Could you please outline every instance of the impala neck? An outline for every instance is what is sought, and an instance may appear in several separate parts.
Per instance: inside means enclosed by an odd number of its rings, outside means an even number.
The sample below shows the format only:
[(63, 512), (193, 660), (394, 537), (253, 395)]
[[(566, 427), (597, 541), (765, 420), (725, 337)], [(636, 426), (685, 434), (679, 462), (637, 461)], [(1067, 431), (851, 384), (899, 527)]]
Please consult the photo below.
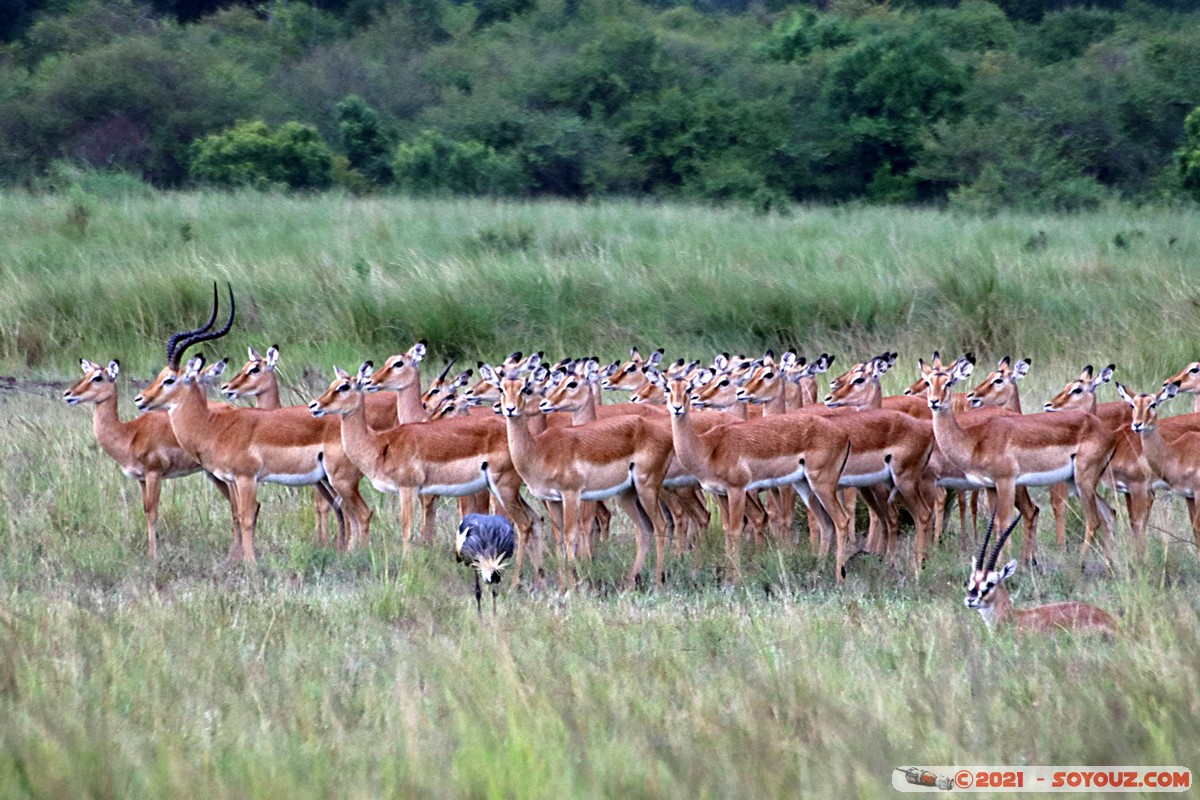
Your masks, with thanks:
[(529, 412), (522, 410), (520, 416), (504, 416), (508, 443), (514, 466), (519, 474), (529, 474), (531, 468), (537, 468), (536, 457), (537, 453), (534, 429), (545, 430), (545, 417), (538, 411)]
[(695, 474), (702, 474), (709, 455), (708, 449), (700, 438), (695, 428), (690, 407), (685, 407), (685, 413), (677, 416), (671, 413), (671, 425), (673, 444), (676, 456), (684, 469)]
[(367, 423), (365, 395), (362, 390), (352, 390), (353, 399), (350, 411), (340, 416), (341, 424), (341, 437), (344, 451), (361, 471), (370, 478), (375, 470), (368, 471), (367, 467), (373, 467), (379, 450), (379, 436), (370, 430)]
[[(592, 422), (597, 419), (597, 406), (599, 405), (592, 390), (589, 388), (578, 408), (574, 409), (571, 413), (571, 425), (576, 426)], [(544, 427), (544, 415), (539, 414), (538, 416), (542, 417)]]
[(1158, 420), (1152, 427), (1139, 432), (1142, 441), (1143, 453), (1147, 461), (1153, 470), (1160, 475), (1167, 475), (1167, 468), (1171, 463), (1173, 454), (1171, 449), (1164, 440), (1159, 429)]
[(959, 464), (966, 464), (972, 462), (973, 441), (969, 440), (965, 431), (959, 424), (952, 407), (944, 407), (932, 412), (933, 428), (937, 446), (952, 463)]
[(986, 607), (978, 609), (986, 625), (991, 629), (1005, 624), (1012, 619), (1012, 599), (1007, 589), (1002, 582), (993, 590), (994, 601)]
[(272, 410), (276, 410), (282, 407), (280, 397), (278, 380), (272, 371), (269, 381), (267, 379), (265, 388), (256, 395), (256, 406), (261, 409)]
[(764, 417), (781, 415), (787, 412), (791, 407), (787, 395), (786, 383), (778, 392), (765, 403), (762, 404)]
[(201, 450), (208, 432), (208, 425), (211, 416), (204, 387), (198, 382), (193, 382), (181, 389), (182, 396), (178, 402), (169, 409), (169, 419), (177, 440), (184, 449), (192, 453), (197, 453)]
[(411, 384), (396, 392), (396, 403), (397, 419), (400, 424), (414, 422), (428, 421), (429, 416), (421, 401), (420, 379), (418, 375)]
[(129, 438), (126, 428), (127, 423), (123, 423), (119, 418), (117, 393), (115, 392), (95, 404), (93, 419), (93, 429), (97, 440), (102, 449), (111, 457), (117, 460), (123, 455), (129, 443)]

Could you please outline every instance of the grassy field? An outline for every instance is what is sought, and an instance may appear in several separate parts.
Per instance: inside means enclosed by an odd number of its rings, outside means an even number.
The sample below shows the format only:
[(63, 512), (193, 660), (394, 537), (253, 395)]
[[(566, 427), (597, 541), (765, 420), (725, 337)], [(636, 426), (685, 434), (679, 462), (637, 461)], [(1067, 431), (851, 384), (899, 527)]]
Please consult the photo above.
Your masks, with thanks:
[(1068, 598), (1097, 603), (1120, 617), (1123, 635), (1114, 643), (1080, 635), (1043, 640), (987, 631), (961, 601), (966, 565), (953, 530), (918, 580), (864, 556), (853, 560), (843, 589), (805, 547), (753, 551), (741, 589), (717, 588), (718, 534), (709, 536), (694, 580), (687, 562), (672, 560), (665, 592), (614, 592), (634, 549), (622, 523), (593, 566), (591, 591), (502, 594), (498, 614), (476, 618), (468, 574), (451, 559), (449, 507), (440, 544), (401, 560), (396, 504), (365, 488), (376, 513), (371, 550), (344, 557), (314, 546), (309, 494), (266, 488), (256, 569), (227, 566), (228, 511), (199, 477), (165, 485), (158, 562), (149, 562), (137, 488), (94, 445), (88, 412), (58, 399), (80, 358), (120, 358), (135, 381), (159, 366), (169, 330), (203, 321), (211, 279), (233, 280), (243, 310), (226, 354), (279, 342), (292, 402), (310, 399), (331, 359), (349, 367), (429, 338), (434, 356), (494, 357), (516, 348), (620, 357), (631, 343), (688, 355), (793, 344), (849, 362), (888, 345), (902, 354), (888, 391), (908, 382), (916, 355), (974, 347), (986, 363), (1006, 353), (1035, 360), (1023, 391), (1030, 411), (1087, 363), (1118, 363), (1118, 377), (1145, 388), (1198, 356), (1195, 283), (1200, 221), (1195, 212), (1112, 212), (1084, 217), (975, 219), (921, 211), (811, 209), (781, 217), (634, 203), (597, 206), (277, 198), (248, 195), (113, 196), (81, 191), (59, 197), (3, 196), (0, 253), (0, 370), (18, 379), (0, 390), (0, 495), (0, 798), (749, 796), (888, 797), (892, 768), (917, 764), (1200, 764), (1200, 564), (1178, 498), (1156, 505), (1147, 560), (1134, 562), (1122, 509), (1113, 577), (1104, 577), (1096, 554), (1079, 570), (1080, 512), (1070, 518), (1071, 553), (1054, 552), (1043, 513), (1044, 561), (1014, 578), (1018, 605)]

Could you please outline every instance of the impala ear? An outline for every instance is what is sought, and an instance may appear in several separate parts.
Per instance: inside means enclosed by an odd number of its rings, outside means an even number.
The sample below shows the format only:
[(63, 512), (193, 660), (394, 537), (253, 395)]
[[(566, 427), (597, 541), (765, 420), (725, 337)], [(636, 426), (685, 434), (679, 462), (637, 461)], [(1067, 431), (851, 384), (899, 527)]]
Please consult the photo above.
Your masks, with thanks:
[(334, 365), (335, 378), (339, 380), (348, 380), (350, 376), (342, 369), (338, 366)]
[(498, 388), (500, 384), (500, 377), (492, 366), (483, 362), (479, 362), (478, 366), (481, 379), (494, 387)]
[(202, 369), (204, 364), (204, 357), (201, 355), (196, 355), (189, 359), (185, 367), (182, 378), (185, 383), (194, 382)]
[(1103, 369), (1093, 383), (1093, 390), (1097, 387), (1112, 380), (1115, 368), (1115, 364), (1110, 364)]
[(1013, 378), (1014, 380), (1022, 378), (1027, 375), (1031, 364), (1031, 359), (1027, 358), (1017, 363), (1013, 371)]
[(659, 348), (652, 354), (646, 363), (649, 366), (656, 368), (660, 365), (664, 357), (664, 348)]
[(274, 371), (279, 359), (280, 353), (277, 345), (272, 345), (268, 350), (266, 354), (266, 367), (268, 371)]
[(970, 377), (974, 369), (974, 364), (964, 358), (960, 358), (954, 365), (951, 372), (951, 384), (964, 380)]
[(542, 353), (540, 352), (531, 355), (522, 364), (520, 370), (522, 372), (528, 372), (536, 370), (542, 362)]
[(257, 352), (253, 346), (249, 346), (247, 351), (249, 360), (256, 361), (262, 360), (262, 356)]
[(1011, 363), (1011, 357), (1006, 355), (997, 362), (997, 371), (1003, 371), (1010, 368)]
[(371, 378), (373, 374), (373, 362), (369, 360), (363, 362), (358, 371), (357, 376), (357, 381), (360, 388), (366, 384)]
[(722, 353), (715, 358), (713, 364), (713, 368), (718, 371), (725, 371), (729, 366), (730, 360), (728, 354)]
[(714, 371), (708, 368), (699, 370), (693, 374), (689, 382), (690, 388), (697, 388), (710, 382), (715, 376)]
[(200, 379), (202, 383), (209, 383), (221, 376), (224, 372), (228, 364), (228, 358), (223, 358), (216, 362), (203, 372)]
[[(534, 368), (529, 380), (535, 383), (547, 381), (550, 376), (549, 368), (543, 364)], [(535, 355), (530, 360), (539, 358)]]
[(1000, 572), (999, 572), (997, 580), (998, 583), (1003, 581), (1010, 577), (1016, 571), (1017, 565), (1016, 559), (1008, 561)]
[(621, 362), (619, 361), (615, 361), (606, 367), (601, 374), (601, 377), (607, 378), (617, 373), (620, 368)]
[(109, 362), (106, 373), (107, 376), (110, 381), (115, 381), (120, 371), (120, 366), (118, 361), (114, 359)]
[(1115, 382), (1116, 389), (1121, 399), (1131, 406), (1134, 406), (1134, 398), (1124, 385), (1119, 382)]
[(85, 358), (81, 358), (80, 362), (81, 369), (84, 374), (100, 369), (99, 365)]
[(1156, 402), (1162, 402), (1175, 396), (1180, 388), (1181, 382), (1175, 381), (1164, 385), (1162, 389), (1158, 394), (1156, 398)]
[(427, 341), (422, 340), (411, 347), (406, 355), (412, 360), (414, 364), (418, 364), (424, 357), (427, 351)]

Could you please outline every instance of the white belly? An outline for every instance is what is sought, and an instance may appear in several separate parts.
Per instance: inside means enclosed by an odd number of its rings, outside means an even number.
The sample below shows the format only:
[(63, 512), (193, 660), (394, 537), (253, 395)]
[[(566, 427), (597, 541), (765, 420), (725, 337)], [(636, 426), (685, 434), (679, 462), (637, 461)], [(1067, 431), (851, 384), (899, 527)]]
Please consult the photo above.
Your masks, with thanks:
[(626, 480), (614, 486), (606, 488), (586, 491), (582, 492), (581, 497), (583, 500), (592, 501), (605, 500), (634, 487), (632, 472)]
[(316, 484), (327, 475), (322, 465), (318, 462), (317, 467), (308, 473), (289, 473), (279, 474), (269, 473), (261, 474), (258, 478), (258, 482), (274, 483), (289, 486), (304, 486)]
[(937, 479), (936, 484), (938, 487), (962, 491), (974, 491), (988, 488), (989, 484), (979, 480), (977, 475), (974, 480), (971, 476), (966, 476), (962, 477), (955, 477), (941, 478)]
[(838, 488), (861, 488), (875, 485), (891, 479), (891, 473), (889, 468), (885, 465), (883, 469), (875, 472), (852, 474), (843, 474), (840, 478), (838, 484)]
[(662, 487), (666, 489), (675, 489), (699, 485), (698, 479), (691, 475), (686, 475), (668, 479), (665, 479), (662, 483)]
[(803, 479), (806, 474), (806, 469), (802, 463), (796, 470), (788, 474), (772, 478), (767, 478), (750, 482), (746, 487), (746, 491), (756, 491), (756, 490), (777, 488), (795, 483)]
[(1073, 460), (1058, 469), (1041, 472), (1024, 473), (1016, 477), (1015, 483), (1019, 486), (1047, 486), (1073, 479), (1074, 475), (1074, 464)]
[(458, 484), (431, 485), (420, 488), (419, 494), (428, 495), (458, 497), (476, 494), (488, 488), (487, 477), (481, 469), (477, 478), (469, 482)]

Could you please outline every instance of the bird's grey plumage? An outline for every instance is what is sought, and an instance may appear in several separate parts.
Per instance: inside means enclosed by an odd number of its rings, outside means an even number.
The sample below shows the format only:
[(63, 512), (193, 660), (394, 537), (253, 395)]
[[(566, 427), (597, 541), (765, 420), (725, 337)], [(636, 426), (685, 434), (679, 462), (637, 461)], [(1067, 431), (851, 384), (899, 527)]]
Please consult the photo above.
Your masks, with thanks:
[(465, 516), (460, 524), (456, 538), (456, 554), (459, 561), (473, 568), (476, 576), (475, 591), (478, 609), (480, 608), (482, 591), (479, 580), (493, 585), (493, 604), (495, 609), (495, 585), (499, 583), (502, 572), (513, 556), (516, 544), (515, 531), (510, 521), (502, 516), (494, 515), (470, 514)]

